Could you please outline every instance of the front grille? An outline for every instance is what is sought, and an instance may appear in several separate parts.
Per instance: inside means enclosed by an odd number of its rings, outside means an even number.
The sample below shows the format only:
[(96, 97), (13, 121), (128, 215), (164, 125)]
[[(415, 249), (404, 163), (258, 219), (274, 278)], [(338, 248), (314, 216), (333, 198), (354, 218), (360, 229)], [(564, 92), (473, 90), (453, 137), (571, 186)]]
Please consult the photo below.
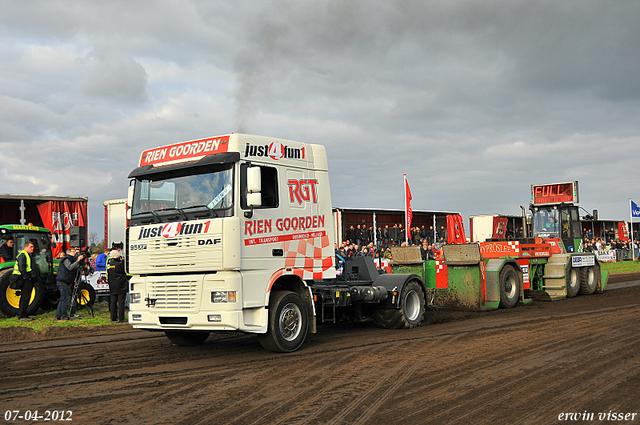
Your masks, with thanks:
[(187, 281), (169, 280), (163, 281), (154, 281), (149, 283), (149, 299), (154, 300), (152, 307), (159, 309), (177, 309), (182, 310), (191, 309), (195, 309), (197, 305), (198, 295), (198, 282), (194, 280)]

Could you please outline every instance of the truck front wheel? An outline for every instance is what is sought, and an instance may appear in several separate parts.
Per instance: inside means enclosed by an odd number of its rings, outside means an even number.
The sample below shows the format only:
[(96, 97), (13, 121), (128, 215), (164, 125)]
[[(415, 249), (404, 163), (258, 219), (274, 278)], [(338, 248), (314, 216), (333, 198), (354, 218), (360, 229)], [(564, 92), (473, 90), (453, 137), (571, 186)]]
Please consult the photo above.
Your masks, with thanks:
[(500, 308), (511, 308), (516, 305), (519, 297), (520, 287), (520, 280), (518, 274), (514, 268), (506, 265), (500, 273), (499, 277), (500, 289)]
[(372, 315), (375, 322), (378, 326), (388, 329), (404, 329), (413, 328), (419, 326), (424, 318), (425, 308), (425, 299), (421, 283), (413, 279), (405, 285), (400, 296), (400, 309), (376, 309)]
[(179, 346), (194, 346), (201, 345), (209, 336), (210, 332), (206, 331), (166, 331), (165, 334), (170, 341), (175, 344)]
[(293, 352), (299, 349), (302, 345), (306, 338), (309, 322), (308, 315), (308, 311), (302, 300), (296, 293), (288, 291), (279, 291), (272, 294), (269, 306), (267, 333), (258, 335), (261, 344), (266, 350), (277, 352)]

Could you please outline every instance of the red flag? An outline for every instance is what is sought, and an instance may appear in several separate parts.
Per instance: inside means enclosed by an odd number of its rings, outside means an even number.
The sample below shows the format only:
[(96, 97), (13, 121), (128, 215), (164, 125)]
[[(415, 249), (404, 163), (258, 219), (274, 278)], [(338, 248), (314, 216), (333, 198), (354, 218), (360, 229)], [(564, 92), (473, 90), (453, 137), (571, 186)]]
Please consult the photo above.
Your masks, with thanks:
[(627, 229), (627, 223), (625, 222), (619, 222), (618, 224), (619, 240), (623, 242), (628, 241), (629, 239), (629, 235)]
[(494, 217), (493, 224), (493, 233), (492, 238), (497, 239), (502, 239), (506, 238), (506, 231), (508, 219), (505, 217)]
[(460, 214), (446, 216), (447, 222), (447, 244), (462, 244), (466, 243), (466, 238), (463, 226), (463, 220)]
[(407, 240), (409, 237), (410, 239), (411, 231), (412, 214), (411, 203), (412, 197), (411, 193), (406, 176), (404, 173), (405, 191), (405, 203), (406, 223), (406, 227), (405, 232)]

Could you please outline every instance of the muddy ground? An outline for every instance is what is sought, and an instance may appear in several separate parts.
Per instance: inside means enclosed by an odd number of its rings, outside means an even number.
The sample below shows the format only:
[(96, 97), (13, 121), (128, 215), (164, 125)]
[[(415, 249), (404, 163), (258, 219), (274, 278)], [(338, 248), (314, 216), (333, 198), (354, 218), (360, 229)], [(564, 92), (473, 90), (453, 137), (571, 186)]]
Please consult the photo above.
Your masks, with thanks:
[[(73, 423), (86, 424), (328, 424), (555, 424), (562, 413), (580, 413), (580, 423), (611, 423), (606, 414), (631, 414), (616, 423), (640, 423), (640, 285), (636, 284), (612, 284), (604, 294), (578, 297), (560, 302), (538, 302), (508, 310), (480, 313), (429, 311), (427, 325), (415, 329), (398, 331), (377, 329), (372, 323), (322, 326), (297, 353), (283, 355), (264, 351), (254, 336), (231, 333), (211, 336), (201, 347), (176, 347), (161, 334), (132, 330), (129, 326), (51, 331), (49, 335), (21, 330), (0, 331), (0, 419), (7, 410), (47, 412), (56, 411), (72, 412)], [(26, 423), (20, 419), (6, 423)]]

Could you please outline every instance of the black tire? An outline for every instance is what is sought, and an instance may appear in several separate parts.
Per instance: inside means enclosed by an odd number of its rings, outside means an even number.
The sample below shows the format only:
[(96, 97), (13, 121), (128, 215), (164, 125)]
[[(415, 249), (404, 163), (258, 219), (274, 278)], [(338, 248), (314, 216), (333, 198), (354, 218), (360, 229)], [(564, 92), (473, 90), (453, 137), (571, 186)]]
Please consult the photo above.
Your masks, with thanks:
[[(15, 290), (10, 288), (10, 277), (12, 273), (12, 269), (1, 271), (0, 274), (0, 310), (8, 317), (12, 317), (18, 315), (19, 306), (19, 302), (22, 295), (22, 290)], [(31, 299), (26, 314), (29, 315), (33, 315), (40, 307), (46, 295), (44, 286), (39, 279), (35, 283), (31, 295)]]
[(201, 345), (207, 339), (210, 334), (210, 331), (165, 331), (165, 334), (170, 341), (175, 344), (179, 346), (194, 346)]
[(520, 296), (520, 279), (516, 270), (511, 266), (505, 266), (500, 273), (499, 277), (500, 293), (500, 301), (499, 308), (513, 308), (517, 303)]
[(271, 294), (269, 305), (267, 332), (264, 334), (259, 334), (258, 338), (262, 346), (269, 351), (278, 352), (293, 352), (299, 349), (305, 341), (307, 335), (309, 323), (308, 310), (304, 303), (298, 294), (288, 291), (278, 291)]
[(52, 310), (57, 309), (57, 305), (59, 304), (60, 299), (60, 295), (58, 291), (57, 291), (53, 294), (47, 294), (44, 299), (42, 304), (41, 307), (43, 310)]
[(580, 269), (580, 294), (590, 295), (594, 293), (597, 289), (598, 281), (595, 267), (585, 267)]
[(575, 297), (579, 293), (581, 286), (581, 278), (580, 280), (581, 274), (579, 268), (573, 268), (570, 264), (567, 266), (566, 277), (566, 286), (567, 298), (571, 298)]
[(412, 280), (405, 285), (400, 296), (400, 309), (377, 309), (373, 311), (372, 316), (376, 324), (380, 327), (387, 329), (408, 329), (420, 326), (424, 318), (425, 310), (425, 302), (424, 291), (420, 282), (416, 280)]
[[(96, 300), (96, 296), (95, 289), (89, 284), (85, 282), (82, 282), (79, 287), (79, 291), (76, 297), (76, 305), (80, 308), (86, 305), (93, 306)], [(73, 287), (71, 287), (70, 290), (73, 291)]]

